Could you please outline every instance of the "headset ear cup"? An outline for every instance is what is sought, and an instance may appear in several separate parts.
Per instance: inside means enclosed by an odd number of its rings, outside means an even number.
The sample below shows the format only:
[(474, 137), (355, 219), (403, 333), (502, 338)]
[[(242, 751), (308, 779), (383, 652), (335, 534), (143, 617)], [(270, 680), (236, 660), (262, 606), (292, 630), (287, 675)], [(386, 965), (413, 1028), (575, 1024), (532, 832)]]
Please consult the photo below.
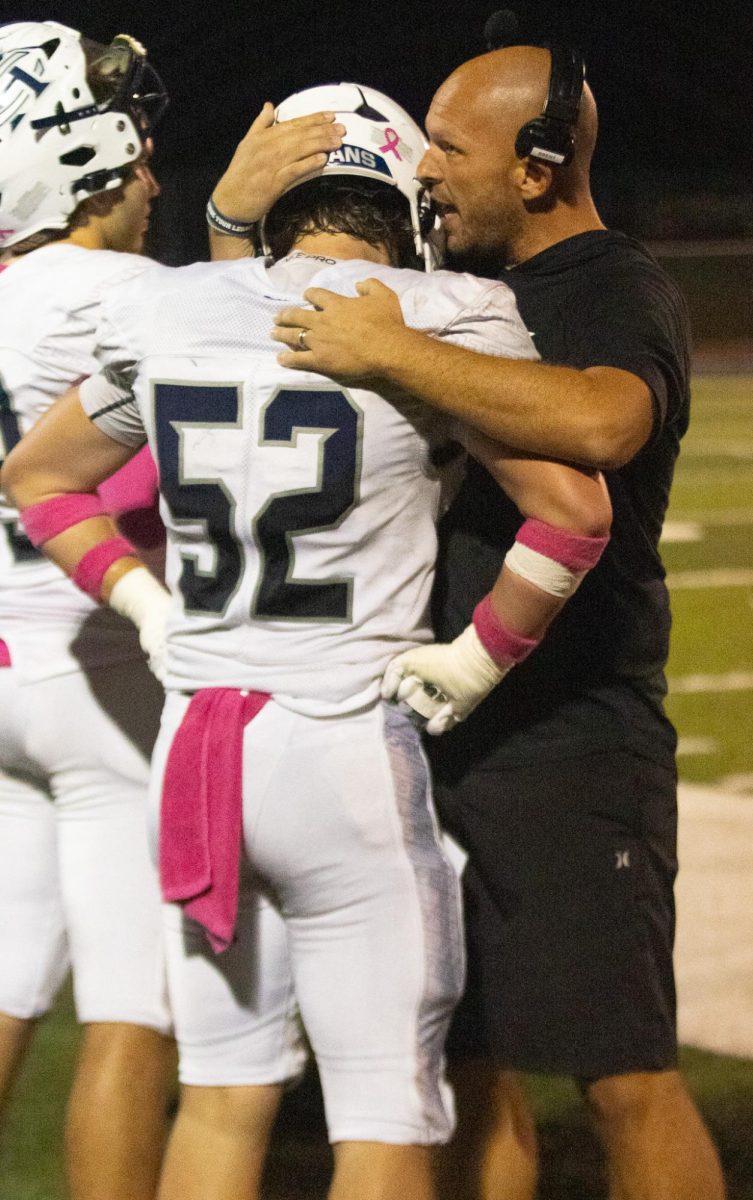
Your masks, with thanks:
[(542, 116), (522, 126), (515, 140), (515, 154), (521, 160), (529, 157), (555, 165), (566, 165), (571, 161), (574, 148), (574, 138), (572, 132), (564, 125)]
[(515, 143), (515, 152), (517, 157), (522, 160), (529, 156), (534, 142), (534, 126), (538, 122), (529, 122), (522, 126), (517, 135)]

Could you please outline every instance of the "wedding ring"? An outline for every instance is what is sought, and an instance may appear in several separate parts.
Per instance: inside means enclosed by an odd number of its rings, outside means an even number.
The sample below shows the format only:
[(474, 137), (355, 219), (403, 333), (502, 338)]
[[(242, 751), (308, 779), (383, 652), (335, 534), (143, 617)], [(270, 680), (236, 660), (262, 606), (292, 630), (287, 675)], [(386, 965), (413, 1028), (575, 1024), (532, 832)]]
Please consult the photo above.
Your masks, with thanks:
[(308, 350), (308, 346), (306, 344), (305, 339), (307, 330), (301, 328), (298, 335), (298, 345), (299, 349), (304, 350)]

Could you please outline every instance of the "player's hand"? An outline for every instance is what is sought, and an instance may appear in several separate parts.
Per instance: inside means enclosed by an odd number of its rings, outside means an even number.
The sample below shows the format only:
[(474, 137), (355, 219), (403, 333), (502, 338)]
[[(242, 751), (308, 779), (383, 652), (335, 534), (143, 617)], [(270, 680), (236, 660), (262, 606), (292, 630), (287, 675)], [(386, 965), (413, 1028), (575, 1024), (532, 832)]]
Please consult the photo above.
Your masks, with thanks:
[(166, 671), (166, 652), (167, 648), (166, 625), (169, 606), (169, 595), (165, 594), (168, 599), (161, 605), (154, 605), (144, 617), (138, 629), (140, 647), (147, 657), (149, 667), (152, 673), (160, 682), (164, 682)]
[(388, 352), (394, 349), (395, 338), (406, 329), (398, 295), (376, 279), (370, 278), (357, 283), (358, 298), (348, 297), (320, 288), (308, 288), (303, 298), (315, 307), (309, 309), (300, 307), (283, 309), (276, 316), (272, 338), (290, 348), (278, 355), (279, 364), (295, 369), (319, 372), (341, 382), (360, 382), (379, 379), (388, 362)]
[(140, 646), (148, 658), (150, 670), (162, 683), (166, 673), (166, 625), (171, 602), (170, 594), (144, 566), (138, 566), (127, 572), (119, 578), (110, 591), (108, 602), (111, 608), (134, 623), (138, 630)]
[(507, 669), (496, 664), (481, 644), (473, 625), (469, 625), (457, 639), (447, 644), (440, 643), (417, 647), (398, 655), (388, 666), (382, 681), (381, 694), (384, 699), (404, 702), (427, 720), (425, 728), (429, 734), (438, 735), (451, 729), (467, 717), (507, 673)]
[(326, 164), (329, 152), (341, 147), (345, 126), (335, 122), (334, 112), (322, 112), (293, 119), (275, 124), (273, 104), (267, 102), (237, 147), (230, 164), (213, 191), (213, 199), (218, 209), (226, 216), (240, 222), (259, 221), (287, 189), (319, 174)]

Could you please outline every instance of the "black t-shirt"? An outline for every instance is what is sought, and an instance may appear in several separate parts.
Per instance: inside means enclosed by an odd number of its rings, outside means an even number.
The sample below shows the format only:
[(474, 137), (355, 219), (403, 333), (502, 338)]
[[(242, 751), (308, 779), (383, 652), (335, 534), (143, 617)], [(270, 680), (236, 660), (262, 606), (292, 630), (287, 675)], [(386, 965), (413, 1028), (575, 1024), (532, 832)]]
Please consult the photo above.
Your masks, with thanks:
[[(581, 756), (601, 749), (628, 748), (663, 762), (675, 752), (675, 734), (663, 711), (670, 613), (658, 543), (679, 444), (689, 418), (689, 339), (686, 306), (676, 287), (642, 245), (613, 231), (593, 231), (565, 240), (502, 275), (514, 291), (522, 315), (544, 362), (576, 367), (607, 366), (628, 370), (646, 381), (653, 395), (655, 416), (652, 438), (626, 467), (606, 474), (613, 507), (612, 537), (603, 557), (553, 623), (544, 641), (525, 662), (515, 668), (465, 724), (429, 745), (436, 772), (448, 783), (470, 767), (492, 767)], [(475, 604), (491, 587), (523, 517), (481, 467), (471, 461), (462, 490), (441, 525), (434, 618), (438, 639), (451, 640), (470, 621)]]

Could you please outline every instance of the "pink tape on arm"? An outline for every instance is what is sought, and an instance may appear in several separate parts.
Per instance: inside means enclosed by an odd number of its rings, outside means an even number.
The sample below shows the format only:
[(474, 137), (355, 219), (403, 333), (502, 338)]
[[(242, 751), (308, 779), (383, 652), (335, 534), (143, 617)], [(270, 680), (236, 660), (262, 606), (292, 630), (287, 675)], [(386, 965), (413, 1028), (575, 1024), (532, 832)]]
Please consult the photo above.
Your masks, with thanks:
[(135, 509), (145, 509), (151, 507), (158, 497), (158, 476), (156, 466), (148, 446), (145, 446), (121, 468), (100, 484), (98, 491), (104, 510), (116, 518)]
[(486, 595), (477, 605), (473, 614), (473, 624), (480, 640), (489, 655), (498, 665), (507, 666), (511, 663), (517, 664), (525, 659), (537, 646), (540, 639), (531, 639), (516, 633), (504, 625), (492, 608), (490, 595)]
[(22, 523), (29, 539), (36, 548), (72, 526), (90, 518), (102, 515), (103, 511), (102, 503), (97, 495), (90, 493), (72, 493), (58, 495), (24, 509), (21, 515)]
[(131, 460), (101, 484), (98, 490), (105, 510), (115, 518), (121, 531), (133, 544), (142, 549), (154, 549), (165, 542), (165, 529), (158, 512), (159, 488), (157, 468), (148, 446), (144, 446)]
[(134, 548), (125, 538), (112, 537), (97, 544), (83, 555), (71, 575), (73, 582), (84, 592), (96, 600), (100, 600), (101, 587), (104, 576), (111, 565), (120, 558), (133, 556), (138, 557)]
[(573, 572), (590, 570), (598, 561), (609, 540), (609, 536), (599, 537), (582, 536), (535, 519), (528, 518), (517, 532), (516, 541), (553, 560)]

